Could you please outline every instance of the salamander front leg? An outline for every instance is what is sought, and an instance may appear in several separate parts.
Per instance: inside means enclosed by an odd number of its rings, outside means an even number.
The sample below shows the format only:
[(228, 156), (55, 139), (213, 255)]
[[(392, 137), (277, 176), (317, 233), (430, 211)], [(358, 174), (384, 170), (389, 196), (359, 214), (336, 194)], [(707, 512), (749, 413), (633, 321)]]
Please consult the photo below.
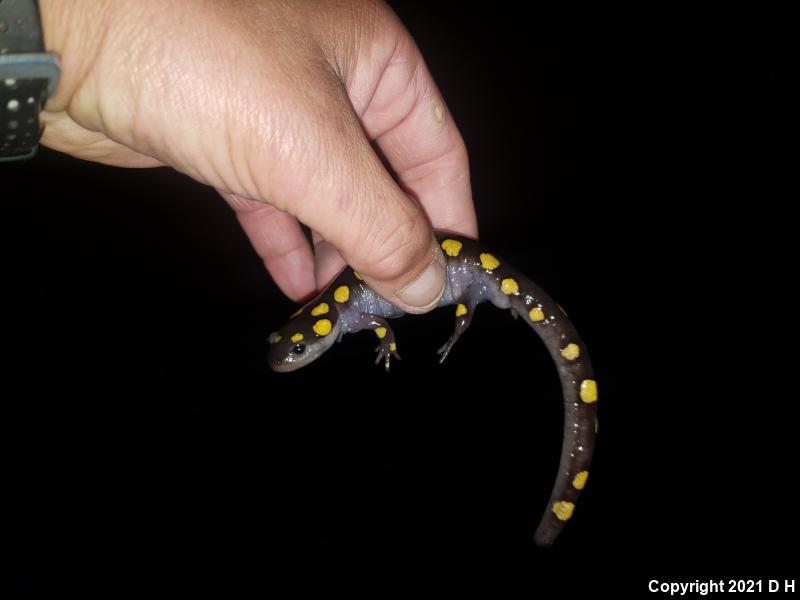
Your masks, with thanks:
[(396, 349), (397, 348), (395, 336), (391, 327), (385, 318), (369, 314), (361, 314), (355, 322), (354, 327), (355, 330), (368, 329), (374, 331), (381, 343), (374, 349), (378, 354), (375, 361), (376, 365), (383, 360), (387, 373), (390, 369), (390, 361), (392, 356), (398, 360), (402, 360)]
[(448, 340), (442, 347), (438, 349), (437, 354), (441, 354), (440, 364), (444, 362), (450, 351), (462, 334), (467, 330), (471, 323), (473, 314), (477, 303), (468, 300), (457, 304), (455, 312), (456, 319), (454, 332)]

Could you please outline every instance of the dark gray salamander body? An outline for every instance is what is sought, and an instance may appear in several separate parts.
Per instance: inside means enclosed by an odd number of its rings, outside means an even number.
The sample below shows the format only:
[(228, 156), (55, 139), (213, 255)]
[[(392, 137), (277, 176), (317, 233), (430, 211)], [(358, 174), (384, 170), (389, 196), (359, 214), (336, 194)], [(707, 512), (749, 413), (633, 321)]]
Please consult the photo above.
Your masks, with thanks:
[[(576, 330), (562, 309), (537, 285), (487, 249), (478, 241), (447, 233), (436, 233), (447, 260), (447, 284), (439, 306), (456, 305), (454, 333), (439, 351), (443, 361), (458, 339), (469, 326), (477, 303), (488, 301), (501, 309), (509, 309), (528, 324), (544, 342), (557, 367), (562, 387), (564, 406), (564, 436), (558, 473), (548, 505), (534, 535), (534, 540), (541, 546), (551, 545), (573, 513), (576, 501), (587, 481), (597, 427), (597, 387), (588, 353)], [(270, 336), (269, 366), (277, 371), (291, 371), (306, 365), (316, 359), (344, 334), (367, 329), (373, 330), (379, 339), (377, 362), (383, 361), (388, 371), (391, 357), (399, 358), (394, 334), (387, 320), (406, 314), (371, 290), (356, 272), (347, 268), (317, 297), (295, 313), (287, 324)]]

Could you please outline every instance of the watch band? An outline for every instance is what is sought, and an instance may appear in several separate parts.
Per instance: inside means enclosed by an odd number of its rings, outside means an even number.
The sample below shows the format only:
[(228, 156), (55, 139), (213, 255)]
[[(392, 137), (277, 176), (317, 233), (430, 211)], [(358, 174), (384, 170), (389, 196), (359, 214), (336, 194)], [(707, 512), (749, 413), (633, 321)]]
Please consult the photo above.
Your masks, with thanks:
[(0, 161), (24, 159), (34, 155), (43, 129), (39, 123), (39, 114), (48, 98), (54, 91), (57, 85), (59, 73), (58, 61), (55, 54), (45, 54), (38, 4), (35, 0), (0, 0)]

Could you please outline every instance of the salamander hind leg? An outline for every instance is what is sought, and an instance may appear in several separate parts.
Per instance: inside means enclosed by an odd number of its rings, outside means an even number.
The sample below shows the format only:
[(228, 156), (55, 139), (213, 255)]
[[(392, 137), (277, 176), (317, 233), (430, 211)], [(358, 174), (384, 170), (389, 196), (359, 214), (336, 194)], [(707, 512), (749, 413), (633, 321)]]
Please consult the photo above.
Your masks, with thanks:
[(470, 297), (468, 293), (456, 304), (455, 313), (456, 318), (454, 332), (445, 344), (437, 350), (437, 354), (441, 354), (440, 363), (443, 363), (450, 351), (463, 333), (469, 328), (477, 302)]

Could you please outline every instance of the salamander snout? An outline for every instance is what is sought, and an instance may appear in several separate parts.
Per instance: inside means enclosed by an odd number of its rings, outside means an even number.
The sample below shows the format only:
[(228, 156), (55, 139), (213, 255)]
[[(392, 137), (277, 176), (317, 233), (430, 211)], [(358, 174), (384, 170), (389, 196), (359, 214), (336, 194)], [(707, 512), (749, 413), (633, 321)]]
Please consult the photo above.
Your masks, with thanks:
[(322, 335), (312, 329), (308, 331), (299, 331), (296, 323), (271, 334), (268, 339), (270, 346), (268, 352), (267, 361), (270, 368), (275, 371), (282, 372), (292, 371), (311, 363), (324, 353), (338, 337), (338, 324), (334, 327), (335, 331), (326, 332)]

